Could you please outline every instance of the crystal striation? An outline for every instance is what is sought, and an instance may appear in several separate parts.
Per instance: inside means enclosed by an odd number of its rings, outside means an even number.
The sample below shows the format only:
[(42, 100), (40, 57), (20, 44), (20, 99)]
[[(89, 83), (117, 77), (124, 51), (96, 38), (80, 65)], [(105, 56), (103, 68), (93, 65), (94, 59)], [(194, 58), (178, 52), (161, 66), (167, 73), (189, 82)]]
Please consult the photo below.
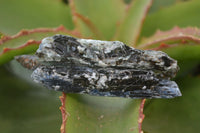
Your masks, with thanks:
[[(23, 59), (27, 56), (19, 56), (15, 58), (26, 67), (33, 70), (32, 77), (36, 82), (41, 83), (47, 87), (58, 91), (62, 91), (66, 93), (77, 93), (104, 96), (131, 97), (129, 98), (171, 98), (182, 95), (177, 85), (174, 81), (170, 81), (176, 74), (179, 68), (178, 69), (177, 61), (171, 58), (165, 53), (160, 51), (144, 50), (140, 50), (130, 47), (119, 41), (106, 41), (86, 39), (80, 39), (69, 36), (59, 35), (54, 35), (56, 36), (44, 38), (39, 48), (36, 52), (36, 56)], [(28, 59), (34, 64), (32, 68), (23, 61)]]

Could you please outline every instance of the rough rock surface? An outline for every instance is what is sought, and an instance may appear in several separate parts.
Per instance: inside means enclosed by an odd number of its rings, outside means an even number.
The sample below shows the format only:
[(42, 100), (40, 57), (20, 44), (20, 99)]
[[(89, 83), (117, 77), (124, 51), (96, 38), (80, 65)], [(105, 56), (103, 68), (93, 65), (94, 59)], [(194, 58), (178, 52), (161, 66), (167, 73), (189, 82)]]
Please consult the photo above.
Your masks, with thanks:
[[(35, 81), (44, 85), (49, 88), (67, 93), (84, 93), (92, 95), (138, 98), (172, 98), (178, 96), (182, 96), (177, 85), (174, 81), (170, 81), (170, 78), (174, 77), (179, 69), (177, 63), (177, 61), (171, 58), (165, 53), (160, 51), (145, 50), (140, 50), (130, 47), (119, 41), (105, 41), (86, 39), (80, 39), (69, 36), (59, 35), (54, 35), (56, 36), (44, 38), (39, 48), (36, 52), (36, 56), (19, 56), (15, 58), (26, 67), (33, 70), (32, 77)], [(28, 65), (23, 61), (29, 59), (33, 65)]]

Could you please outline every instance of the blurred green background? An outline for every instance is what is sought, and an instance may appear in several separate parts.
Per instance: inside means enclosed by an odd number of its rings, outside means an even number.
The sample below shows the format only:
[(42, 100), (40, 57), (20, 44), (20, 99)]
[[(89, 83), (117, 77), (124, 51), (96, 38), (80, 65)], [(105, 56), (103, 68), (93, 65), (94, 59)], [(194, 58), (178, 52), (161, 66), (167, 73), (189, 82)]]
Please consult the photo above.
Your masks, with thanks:
[[(0, 132), (5, 133), (36, 133), (34, 132), (43, 133), (56, 133), (60, 132), (61, 118), (61, 114), (59, 109), (60, 103), (59, 97), (62, 93), (52, 91), (34, 84), (29, 77), (31, 72), (22, 68), (16, 62), (12, 62), (1, 66), (0, 67)], [(162, 99), (148, 100), (145, 105), (144, 112), (146, 116), (143, 125), (144, 131), (148, 133), (189, 133), (198, 132), (200, 129), (199, 122), (200, 124), (200, 114), (198, 110), (200, 109), (200, 92), (199, 71), (194, 74), (194, 70), (199, 70), (199, 58), (183, 60), (182, 61), (179, 55), (181, 69), (176, 80), (182, 92), (183, 96), (175, 99)], [(71, 13), (67, 3), (61, 0), (0, 0), (0, 32), (9, 35), (13, 35), (23, 29), (32, 29), (40, 27), (57, 27), (62, 24), (68, 29), (73, 29), (74, 27), (72, 20)], [(200, 27), (200, 2), (197, 0), (154, 0), (154, 1), (146, 18), (143, 26), (140, 39), (143, 37), (147, 37), (153, 34), (157, 29), (168, 30), (176, 26), (185, 27), (189, 26)], [(125, 1), (129, 3), (130, 0)]]

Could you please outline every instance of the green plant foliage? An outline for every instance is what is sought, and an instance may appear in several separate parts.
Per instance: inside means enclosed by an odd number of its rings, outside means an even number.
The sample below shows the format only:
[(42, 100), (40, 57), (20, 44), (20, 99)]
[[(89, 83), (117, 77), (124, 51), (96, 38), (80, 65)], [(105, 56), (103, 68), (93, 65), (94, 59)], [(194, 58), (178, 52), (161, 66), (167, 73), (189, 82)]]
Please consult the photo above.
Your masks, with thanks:
[(0, 40), (3, 35), (0, 31)]
[(157, 11), (163, 8), (164, 8), (174, 5), (172, 4), (177, 4), (175, 3), (183, 1), (185, 0), (169, 0), (165, 1), (157, 0), (153, 0), (153, 3), (149, 12), (150, 13), (156, 12)]
[(171, 29), (175, 26), (186, 27), (191, 26), (200, 27), (200, 17), (197, 16), (199, 16), (200, 8), (200, 1), (196, 0), (197, 1), (193, 0), (194, 1), (190, 1), (174, 4), (176, 5), (171, 6), (150, 14), (147, 16), (143, 27), (142, 30), (142, 36), (145, 37), (152, 35), (155, 31), (159, 29), (163, 31), (163, 30), (167, 30)]
[(67, 34), (72, 36), (75, 35), (72, 31), (69, 31), (65, 29), (61, 25), (60, 27), (53, 29), (47, 29), (42, 28), (31, 30), (24, 30), (20, 32), (15, 36), (3, 36), (0, 40), (0, 65), (1, 65), (11, 60), (14, 56), (23, 54), (27, 54), (34, 53), (38, 47), (40, 43), (40, 42), (43, 38), (48, 36), (52, 36), (56, 34)]
[(77, 18), (78, 19), (74, 20), (77, 25), (77, 28), (79, 28), (82, 34), (86, 36), (93, 36), (97, 39), (102, 39), (111, 40), (114, 35), (115, 34), (117, 25), (121, 20), (124, 16), (126, 12), (126, 7), (122, 0), (100, 0), (102, 1), (94, 0), (75, 0), (74, 3), (74, 7), (71, 7), (73, 13), (79, 13), (84, 18), (88, 19), (90, 21), (86, 23), (84, 23), (82, 18), (77, 16)]
[(39, 45), (36, 43), (34, 43), (30, 45), (23, 48), (18, 49), (10, 50), (7, 52), (0, 54), (0, 65), (1, 65), (13, 59), (14, 57), (14, 56), (18, 55), (27, 54), (33, 53), (38, 47)]
[(142, 100), (135, 100), (123, 98), (99, 97), (85, 95), (75, 94), (71, 94), (66, 96), (66, 108), (69, 113), (69, 114), (66, 126), (66, 132), (73, 133), (77, 133), (81, 131), (83, 133), (92, 133), (96, 132), (107, 133), (113, 132), (117, 133), (128, 132), (134, 131), (132, 132), (139, 132), (138, 129), (138, 122), (139, 106), (135, 105), (140, 105), (141, 101)]
[(150, 104), (146, 106), (144, 113), (145, 113), (146, 117), (144, 120), (143, 124), (144, 130), (149, 132), (156, 133), (167, 133), (171, 132), (178, 133), (186, 133), (190, 132), (191, 133), (198, 132), (200, 129), (199, 124), (200, 120), (200, 116), (199, 112), (200, 106), (199, 101), (200, 103), (200, 98), (199, 96), (200, 92), (199, 85), (200, 87), (199, 77), (195, 77), (187, 76), (185, 78), (183, 77), (177, 79), (177, 81), (181, 89), (183, 96), (179, 98), (166, 100), (152, 100)]
[[(100, 114), (105, 114), (106, 118), (104, 122), (112, 120), (117, 120), (118, 122), (119, 127), (115, 128), (114, 130), (119, 131), (128, 130), (133, 131), (131, 130), (137, 131), (139, 130), (138, 125), (139, 113), (140, 101), (142, 100), (136, 100), (124, 99), (119, 101), (123, 102), (119, 105), (123, 105), (124, 109), (124, 111), (122, 111), (122, 108), (118, 106), (114, 106), (112, 107), (119, 110), (126, 114), (119, 114), (125, 118), (118, 117), (114, 117), (117, 115), (109, 115), (113, 112), (109, 112), (108, 108), (106, 113), (104, 110), (104, 106), (97, 105), (99, 104), (99, 103), (97, 99), (100, 99), (104, 101), (104, 103), (111, 103), (107, 105), (111, 105), (114, 101), (110, 98), (104, 99), (106, 98), (100, 97), (102, 98), (93, 99), (96, 106), (99, 106), (100, 110), (94, 114), (93, 115), (97, 117)], [(39, 32), (35, 32), (38, 30), (34, 30), (31, 34), (16, 36), (18, 37), (7, 37), (10, 39), (5, 39), (5, 36), (1, 41), (1, 51), (3, 52), (2, 56), (3, 58), (2, 63), (6, 63), (3, 61), (7, 61), (12, 58), (16, 55), (20, 54), (31, 53), (36, 49), (37, 45), (33, 45), (36, 47), (25, 47), (26, 49), (20, 47), (27, 43), (27, 41), (33, 40), (37, 41), (44, 37), (45, 36), (49, 36), (53, 33), (56, 34), (60, 33), (61, 34), (70, 34), (70, 32), (60, 31), (47, 32), (47, 34), (46, 34)], [(110, 16), (109, 17), (108, 21), (93, 26), (93, 21), (89, 20), (85, 21), (85, 15), (81, 20), (83, 21), (85, 25), (89, 26), (90, 30), (95, 31), (95, 32), (91, 33), (95, 35), (99, 35), (95, 33), (96, 28), (97, 30), (100, 26), (100, 28), (105, 37), (106, 38), (110, 38), (111, 40), (111, 33), (112, 31), (113, 36), (115, 32), (115, 28), (114, 28), (117, 23), (117, 20), (124, 15), (125, 11), (125, 4), (123, 8), (122, 6), (124, 12), (120, 14), (115, 12), (119, 12), (119, 9), (115, 8), (110, 8), (110, 6), (107, 7), (108, 11), (104, 12), (113, 16), (113, 14), (116, 14), (115, 20), (111, 21)], [(92, 108), (87, 105), (89, 103), (84, 103), (84, 101), (91, 100), (89, 97), (85, 97), (82, 99), (83, 103), (81, 104), (85, 106), (81, 107), (87, 110), (91, 110), (93, 113), (98, 110), (93, 109), (92, 107), (93, 111), (90, 109)], [(102, 6), (104, 6), (112, 4), (113, 6), (114, 2), (115, 1), (101, 1), (104, 3), (99, 7), (97, 1), (93, 4), (96, 4), (96, 8), (94, 5), (93, 9), (102, 9)], [(102, 129), (104, 130), (102, 131), (111, 131), (113, 130), (113, 126), (111, 125), (107, 126), (102, 123), (102, 126), (106, 127)], [(90, 116), (89, 118), (85, 117), (85, 121), (90, 121), (90, 123), (95, 123), (100, 120), (96, 119), (92, 119)], [(69, 122), (67, 122), (67, 126), (71, 124), (72, 125), (77, 122), (76, 121), (75, 119), (70, 119), (69, 117)], [(64, 101), (71, 106), (76, 105), (76, 101), (72, 101), (68, 100), (70, 101)], [(10, 29), (14, 31), (16, 29), (12, 27), (12, 26), (8, 28), (8, 25), (6, 29), (7, 33), (12, 32), (8, 30)], [(11, 53), (7, 52), (5, 52), (5, 48), (8, 48), (12, 49)], [(69, 109), (69, 113), (71, 114), (75, 113), (74, 110)], [(123, 4), (122, 1), (118, 1), (117, 5), (116, 6)], [(84, 35), (86, 34), (84, 34), (87, 29), (85, 29), (80, 32)], [(97, 10), (99, 14), (103, 14), (101, 12), (105, 10), (107, 8), (103, 7), (106, 8), (100, 11), (100, 12)], [(15, 129), (20, 132), (24, 132), (19, 128)], [(96, 17), (91, 12), (91, 18)], [(23, 18), (25, 19), (24, 26), (26, 27), (25, 23), (28, 19)], [(101, 39), (100, 36), (96, 36), (97, 39)], [(101, 126), (100, 126), (95, 130), (100, 130)], [(73, 11), (73, 7), (71, 7), (73, 15), (74, 14), (75, 15)], [(130, 103), (131, 108), (126, 104)], [(80, 112), (79, 116), (82, 116), (81, 112)], [(42, 15), (43, 18), (47, 15)], [(75, 25), (78, 22), (74, 21)], [(76, 34), (71, 34), (77, 36), (79, 36)], [(94, 130), (93, 127), (91, 130), (95, 131)], [(65, 23), (61, 21), (60, 23)], [(130, 121), (134, 123), (129, 123)], [(71, 128), (70, 130), (75, 130)], [(112, 29), (107, 29), (107, 28), (111, 28)], [(81, 11), (81, 13), (83, 12), (85, 11)], [(99, 21), (102, 20), (101, 18)], [(118, 103), (115, 102), (117, 105)], [(73, 118), (73, 114), (72, 117), (70, 118)], [(77, 12), (76, 9), (75, 12)], [(106, 15), (101, 15), (104, 16)], [(14, 49), (17, 48), (19, 49)], [(21, 51), (16, 51), (19, 50)], [(118, 110), (114, 111), (115, 112)], [(78, 132), (80, 131), (79, 129)]]
[[(198, 29), (196, 28), (193, 33), (190, 28), (190, 34), (185, 33), (181, 31), (176, 35), (176, 32), (162, 32), (162, 34), (157, 34), (145, 39), (141, 39), (141, 43), (138, 47), (149, 48), (156, 48), (157, 50), (161, 50), (167, 53), (172, 57), (178, 60), (178, 63), (180, 67), (180, 70), (176, 79), (175, 79), (179, 86), (181, 90), (183, 96), (179, 98), (166, 100), (154, 100), (148, 101), (144, 109), (144, 113), (146, 116), (143, 123), (143, 129), (148, 132), (158, 133), (162, 132), (163, 133), (175, 132), (177, 133), (198, 132), (199, 130), (198, 123), (200, 122), (200, 118), (198, 112), (199, 105), (198, 107), (199, 88), (200, 84), (199, 85), (200, 78), (193, 75), (199, 75), (199, 65), (200, 57), (199, 53), (200, 49), (199, 41), (194, 41), (199, 39), (199, 33), (197, 35)], [(155, 32), (158, 29), (164, 30), (168, 30), (172, 28), (177, 25), (182, 27), (191, 26), (199, 27), (199, 14), (196, 12), (199, 12), (199, 1), (191, 1), (189, 2), (184, 2), (156, 12), (149, 15), (146, 20), (143, 29), (142, 36), (148, 36)], [(151, 43), (151, 45), (145, 47), (145, 44)], [(178, 37), (179, 39), (175, 38)], [(192, 37), (192, 39), (189, 38)]]
[(152, 0), (145, 0), (147, 1), (141, 0), (134, 0), (129, 6), (128, 10), (126, 14), (119, 27), (119, 31), (118, 31), (116, 39), (133, 46), (137, 42), (138, 36), (139, 38), (141, 28), (145, 17), (147, 12), (148, 12), (148, 8), (149, 8), (152, 2)]
[[(144, 130), (151, 133), (165, 133), (174, 132), (178, 133), (199, 132), (200, 117), (198, 112), (199, 108), (199, 62), (200, 57), (199, 32), (184, 32), (184, 28), (189, 26), (200, 27), (200, 19), (199, 15), (200, 9), (200, 2), (196, 0), (182, 2), (182, 0), (170, 0), (166, 2), (155, 0), (149, 14), (147, 14), (147, 10), (151, 3), (151, 0), (133, 0), (125, 4), (122, 0), (69, 0), (67, 4), (60, 0), (0, 0), (0, 33), (0, 65), (4, 64), (17, 55), (26, 54), (32, 54), (37, 49), (38, 45), (42, 38), (56, 34), (68, 34), (77, 37), (111, 40), (119, 40), (131, 45), (135, 45), (139, 48), (144, 49), (152, 49), (164, 51), (174, 58), (178, 60), (180, 71), (177, 76), (176, 80), (181, 89), (183, 96), (179, 98), (165, 100), (148, 100), (145, 109)], [(21, 80), (8, 72), (3, 66), (0, 66), (0, 78), (1, 82), (0, 87), (0, 103), (2, 108), (0, 111), (0, 131), (4, 133), (21, 133), (44, 132), (53, 133), (58, 132), (61, 124), (61, 115), (59, 110), (60, 102), (58, 98), (59, 92), (53, 92), (43, 88), (36, 86), (32, 83), (28, 84), (25, 79)], [(139, 125), (138, 127), (139, 110), (141, 100), (136, 100), (120, 98), (115, 98), (95, 97), (86, 95), (68, 94), (64, 104), (68, 115), (67, 124), (63, 127), (66, 127), (66, 131), (71, 133), (82, 132), (139, 132)], [(4, 39), (6, 35), (10, 35), (16, 33), (22, 29), (27, 28), (25, 29), (44, 27), (57, 27), (62, 24), (73, 32), (65, 29), (56, 30), (49, 28), (47, 32), (40, 32), (35, 29), (30, 33), (26, 31), (29, 34), (25, 34), (14, 36), (6, 36), (10, 39)], [(21, 77), (25, 77), (27, 71), (24, 70), (17, 73)], [(171, 30), (174, 26), (183, 27), (175, 31)], [(154, 34), (158, 29), (162, 30), (163, 34)], [(14, 72), (19, 71), (14, 66)], [(144, 25), (142, 23), (145, 17)], [(140, 37), (140, 43), (137, 42)], [(143, 32), (140, 33), (141, 27)], [(196, 31), (200, 31), (197, 27)], [(6, 67), (11, 71), (10, 67)], [(148, 36), (150, 37), (143, 39)]]
[(192, 61), (197, 60), (195, 61), (200, 61), (200, 45), (190, 46), (186, 45), (182, 45), (180, 46), (179, 46), (171, 48), (167, 48), (162, 51), (164, 51), (170, 55), (172, 57), (177, 59), (177, 60), (182, 62), (187, 61)]
[(67, 27), (68, 29), (72, 29), (73, 28), (72, 19), (71, 17), (69, 8), (62, 2), (58, 0), (16, 0), (0, 0), (0, 21), (0, 31), (7, 34), (11, 35), (16, 33), (23, 29), (30, 29), (42, 27), (56, 27), (62, 24), (63, 25)]
[[(0, 131), (3, 133), (28, 133), (26, 132), (33, 133), (39, 132), (48, 133), (58, 133), (61, 123), (61, 114), (59, 110), (60, 102), (58, 96), (62, 94), (57, 92), (47, 90), (46, 88), (42, 88), (34, 85), (33, 84), (29, 84), (23, 80), (20, 79), (8, 71), (2, 66), (0, 66), (0, 79), (1, 83), (0, 88), (0, 103), (1, 107), (0, 112)], [(28, 71), (23, 71), (26, 73)]]

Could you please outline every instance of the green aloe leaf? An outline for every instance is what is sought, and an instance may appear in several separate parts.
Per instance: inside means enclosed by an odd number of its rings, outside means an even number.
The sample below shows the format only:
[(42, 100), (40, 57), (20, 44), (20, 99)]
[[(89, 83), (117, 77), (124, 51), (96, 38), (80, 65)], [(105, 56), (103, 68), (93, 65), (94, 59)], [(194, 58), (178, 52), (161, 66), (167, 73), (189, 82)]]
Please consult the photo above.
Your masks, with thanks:
[(153, 3), (150, 9), (149, 13), (152, 13), (160, 10), (161, 9), (171, 6), (175, 4), (179, 4), (183, 2), (193, 1), (191, 0), (169, 0), (165, 1), (157, 0), (153, 0)]
[(188, 45), (192, 46), (200, 44), (200, 29), (192, 27), (183, 28), (175, 27), (173, 29), (166, 31), (162, 31), (158, 30), (154, 35), (148, 38), (142, 38), (142, 39), (138, 47), (138, 48), (145, 49), (150, 49), (155, 48), (160, 49), (164, 49), (168, 47), (175, 47), (178, 45)]
[(177, 60), (180, 67), (181, 68), (178, 74), (181, 75), (182, 75), (188, 72), (199, 62), (200, 58), (200, 29), (191, 27), (185, 28), (174, 27), (173, 29), (166, 31), (158, 31), (152, 36), (148, 38), (144, 38), (142, 39), (138, 48), (145, 49), (149, 49), (160, 50), (165, 52), (173, 58)]
[[(58, 108), (59, 103), (57, 95), (53, 91), (53, 97), (48, 90), (43, 91), (36, 87), (32, 89), (31, 87), (11, 76), (7, 78), (8, 71), (1, 71), (1, 104), (5, 109), (0, 110), (0, 125), (3, 125), (1, 129), (4, 133), (11, 132), (59, 132), (61, 121), (61, 117)], [(98, 131), (107, 132), (140, 132), (141, 126), (141, 111), (140, 106), (141, 100), (134, 100), (119, 98), (107, 98), (77, 95), (75, 94), (69, 94), (62, 104), (66, 105), (60, 108), (64, 116), (67, 116), (67, 123), (63, 124), (61, 131), (76, 132), (94, 132)], [(109, 0), (98, 1), (86, 0), (81, 1), (75, 0), (69, 2), (76, 27), (86, 37), (92, 37), (97, 39), (118, 40), (134, 45), (137, 41), (139, 35), (143, 20), (146, 14), (146, 12), (152, 0), (136, 0), (130, 5), (127, 11), (126, 6), (121, 0)], [(71, 18), (68, 6), (60, 1), (49, 0), (51, 1), (44, 0), (26, 1), (25, 0), (13, 1), (1, 0), (0, 11), (3, 12), (0, 17), (5, 19), (0, 20), (0, 30), (8, 34), (12, 34), (24, 28), (47, 27), (54, 27), (63, 24), (70, 29), (74, 28)], [(189, 80), (185, 78), (184, 80), (176, 79), (181, 88), (188, 88), (192, 84), (192, 90), (196, 91), (188, 93), (183, 89), (183, 95), (190, 94), (186, 99), (182, 97), (174, 100), (155, 100), (144, 109), (148, 112), (145, 112), (147, 121), (145, 124), (144, 129), (148, 132), (190, 132), (189, 128), (181, 128), (188, 125), (189, 121), (193, 121), (192, 131), (198, 132), (197, 124), (195, 122), (199, 123), (199, 117), (196, 111), (190, 110), (193, 107), (198, 110), (198, 106), (191, 106), (192, 100), (198, 100), (197, 92), (198, 82), (197, 78), (193, 78)], [(165, 30), (171, 28), (175, 25), (185, 26), (192, 25), (199, 26), (199, 20), (198, 16), (199, 8), (199, 1), (192, 1), (183, 3), (149, 14), (146, 21), (143, 29), (142, 36), (147, 36), (152, 34), (157, 28)], [(198, 65), (199, 57), (199, 45), (195, 40), (199, 40), (198, 36), (193, 40), (190, 38), (181, 38), (174, 41), (171, 37), (166, 41), (163, 36), (155, 36), (148, 38), (152, 43), (148, 45), (148, 39), (142, 39), (140, 47), (144, 49), (152, 49), (161, 50), (166, 52), (173, 57), (178, 60), (181, 65), (181, 72), (185, 73), (187, 68), (189, 74), (194, 66)], [(22, 54), (33, 53), (36, 49), (42, 38), (58, 33), (63, 34), (69, 34), (77, 37), (79, 34), (61, 30), (60, 31), (36, 32), (14, 38), (5, 39), (6, 35), (1, 39), (0, 50), (0, 64), (6, 63), (16, 55)], [(169, 126), (164, 127), (165, 121), (174, 128), (167, 129)], [(183, 111), (176, 118), (175, 112)], [(189, 119), (184, 119), (188, 114), (192, 117)], [(183, 105), (188, 101), (186, 108)], [(161, 41), (156, 41), (156, 39), (161, 39)], [(194, 99), (192, 99), (194, 94), (196, 94)], [(192, 112), (195, 116), (189, 114)], [(165, 120), (169, 117), (169, 121)], [(174, 105), (169, 104), (174, 102)], [(10, 107), (11, 103), (14, 106)], [(180, 104), (180, 107), (175, 105)], [(155, 112), (154, 108), (158, 109)], [(188, 36), (191, 34), (184, 34)], [(47, 6), (52, 8), (46, 8)], [(175, 36), (178, 34), (172, 34)]]
[(198, 89), (200, 85), (199, 82), (200, 81), (199, 77), (193, 77), (193, 75), (199, 75), (199, 68), (198, 68), (200, 61), (200, 40), (199, 42), (200, 36), (200, 29), (196, 28), (187, 27), (189, 28), (182, 28), (176, 27), (171, 30), (167, 31), (159, 31), (151, 37), (142, 39), (141, 42), (140, 48), (147, 49), (161, 50), (165, 52), (172, 57), (178, 60), (178, 63), (180, 67), (180, 70), (176, 79), (175, 79), (181, 90), (183, 96), (179, 98), (167, 100), (153, 100), (148, 104), (144, 110), (145, 118), (143, 128), (145, 131), (157, 133), (161, 132), (163, 133), (172, 132), (181, 133), (194, 132), (198, 132), (199, 128), (196, 123), (200, 123), (200, 117), (196, 110), (200, 107), (198, 105), (199, 89)]
[(152, 0), (134, 0), (129, 6), (128, 10), (125, 17), (124, 18), (119, 27), (119, 31), (118, 29), (117, 34), (115, 39), (116, 39), (133, 46), (137, 41), (138, 38), (140, 34), (140, 30), (141, 30), (144, 19), (145, 18), (149, 8), (151, 6)]
[(200, 1), (196, 0), (191, 0), (193, 1), (182, 2), (166, 8), (164, 8), (156, 12), (152, 13), (148, 15), (147, 16), (145, 20), (144, 25), (142, 29), (142, 36), (146, 36), (146, 37), (151, 35), (158, 29), (163, 30), (167, 30), (172, 28), (175, 26), (186, 27), (191, 26), (200, 27), (200, 17), (197, 16), (199, 16), (200, 8)]
[(0, 31), (0, 40), (3, 35)]
[(200, 120), (200, 115), (199, 111), (200, 107), (200, 95), (199, 97), (200, 91), (199, 87), (200, 85), (200, 78), (198, 77), (197, 77), (186, 76), (176, 80), (179, 85), (181, 89), (182, 93), (183, 96), (175, 99), (163, 100), (162, 99), (158, 100), (152, 100), (151, 103), (147, 104), (146, 105), (144, 110), (145, 118), (143, 123), (143, 127), (144, 131), (155, 133), (186, 133), (190, 132), (191, 133), (199, 132), (200, 128), (199, 126)]
[(0, 18), (0, 32), (2, 32), (11, 35), (15, 34), (22, 29), (26, 28), (27, 29), (32, 29), (40, 27), (57, 27), (62, 24), (63, 25), (69, 29), (73, 28), (72, 20), (69, 7), (60, 0), (28, 0), (30, 1), (24, 0), (0, 0), (0, 13), (1, 11)]
[(136, 133), (141, 131), (140, 126), (143, 119), (143, 115), (140, 108), (141, 100), (136, 100), (123, 98), (103, 97), (99, 97), (86, 95), (74, 94), (68, 94), (65, 101), (65, 108), (67, 112), (67, 119), (65, 127), (66, 132), (77, 133), (81, 132), (84, 133), (100, 132), (102, 133), (113, 132), (117, 133), (128, 132), (134, 132)]
[(170, 6), (174, 4), (176, 4), (174, 3), (178, 1), (176, 0), (169, 0), (165, 1), (157, 0), (153, 0), (153, 2), (152, 6), (149, 11), (149, 13), (152, 13), (157, 11), (161, 9), (162, 8)]
[[(39, 87), (32, 84), (28, 83), (12, 74), (7, 70), (2, 66), (0, 66), (0, 79), (1, 83), (0, 88), (0, 103), (1, 107), (0, 112), (0, 132), (5, 133), (37, 133), (35, 132), (42, 133), (59, 133), (60, 126), (62, 121), (61, 118), (61, 114), (59, 109), (60, 101), (58, 97), (61, 93), (47, 90), (49, 89)], [(20, 72), (23, 73), (27, 73), (27, 69)]]
[(194, 46), (186, 45), (182, 45), (174, 47), (162, 49), (159, 49), (165, 52), (172, 57), (177, 60), (178, 60), (179, 68), (180, 66), (180, 71), (179, 71), (177, 76), (181, 76), (181, 75), (183, 76), (191, 72), (194, 67), (200, 63), (200, 46), (199, 44)]
[(40, 42), (43, 38), (48, 36), (52, 36), (56, 34), (66, 34), (74, 36), (80, 36), (80, 34), (79, 33), (75, 31), (71, 31), (67, 30), (62, 26), (59, 27), (54, 29), (40, 28), (32, 30), (24, 30), (18, 33), (17, 35), (13, 36), (5, 36), (1, 37), (0, 42), (0, 65), (1, 65), (12, 59), (13, 59), (13, 57), (17, 55), (34, 53), (38, 47), (40, 43)]
[(83, 35), (90, 36), (97, 39), (103, 39), (110, 40), (113, 36), (116, 31), (116, 28), (118, 24), (125, 14), (126, 5), (125, 4), (122, 0), (99, 0), (101, 1), (95, 0), (70, 0), (71, 10), (74, 18), (74, 22), (76, 26), (81, 32)]

